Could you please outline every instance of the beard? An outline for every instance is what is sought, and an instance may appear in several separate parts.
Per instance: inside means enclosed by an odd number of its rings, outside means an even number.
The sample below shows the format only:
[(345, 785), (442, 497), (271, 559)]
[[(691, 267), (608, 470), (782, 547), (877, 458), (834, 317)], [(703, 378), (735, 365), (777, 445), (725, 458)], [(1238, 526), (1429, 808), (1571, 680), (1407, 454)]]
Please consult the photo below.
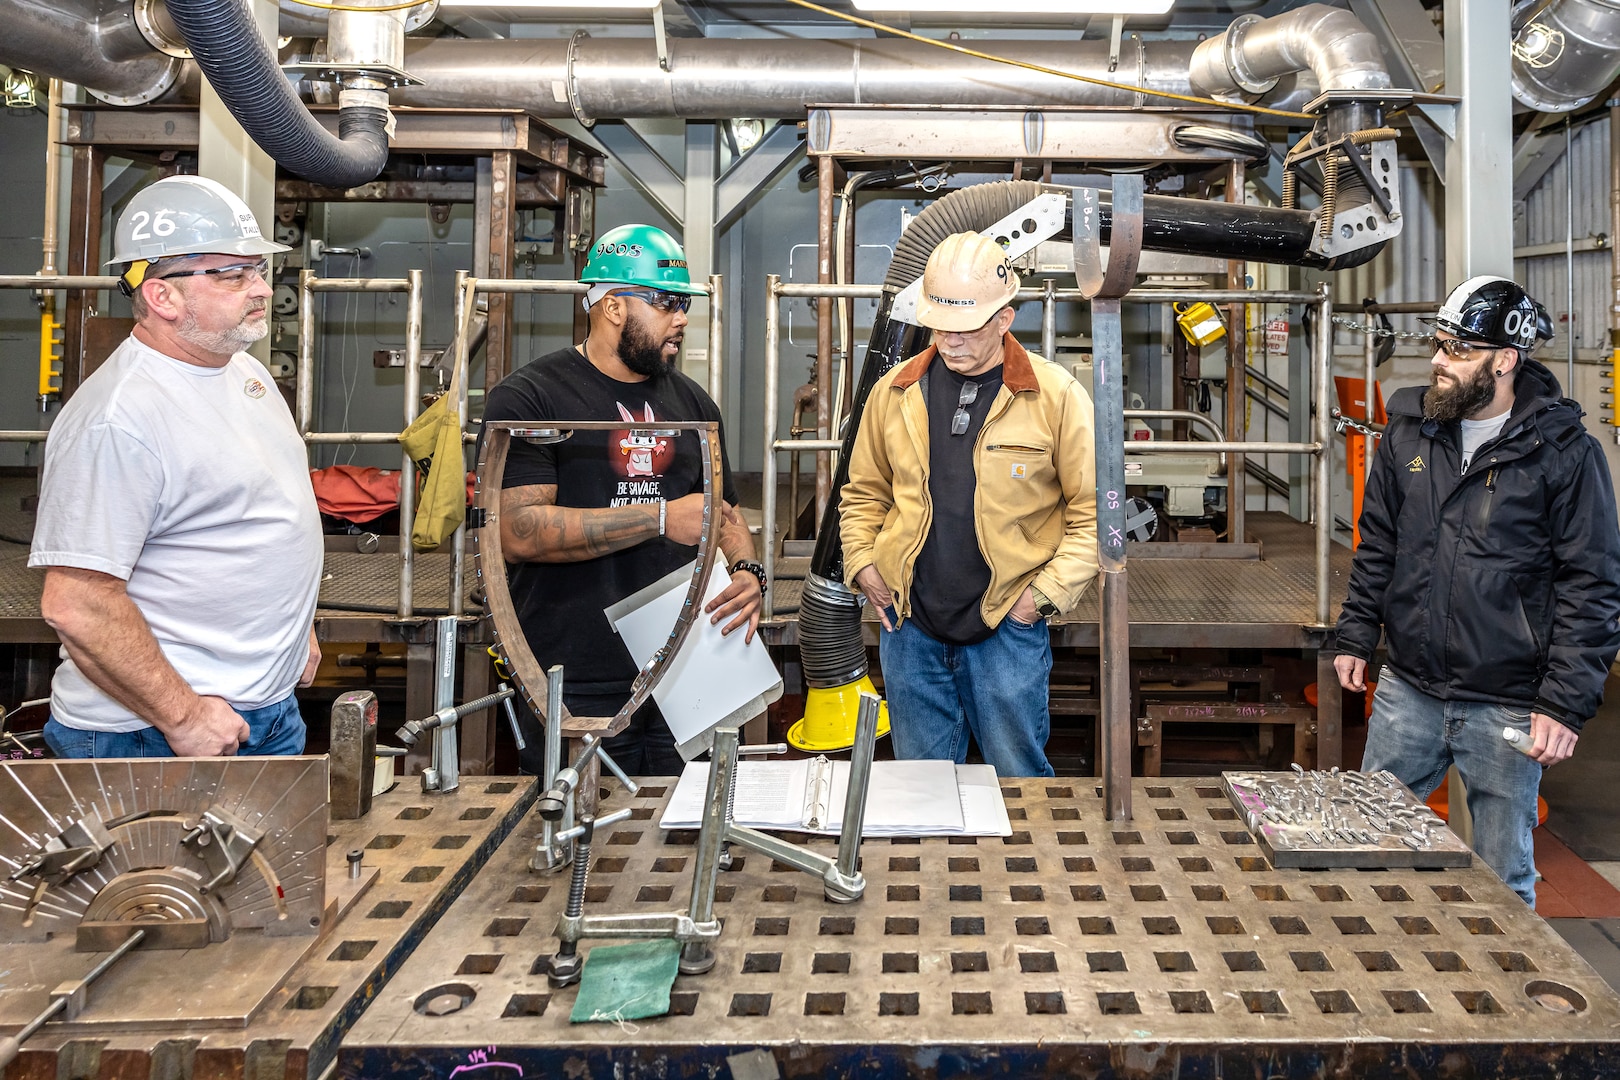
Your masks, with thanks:
[(218, 355), (233, 355), (248, 345), (265, 337), (268, 332), (268, 320), (248, 321), (246, 315), (254, 311), (263, 311), (263, 302), (249, 308), (239, 323), (231, 329), (219, 331), (206, 331), (199, 328), (194, 310), (187, 310), (175, 332), (182, 340), (202, 350)]
[(657, 338), (647, 331), (639, 318), (633, 317), (627, 321), (621, 334), (616, 354), (630, 371), (648, 378), (659, 377), (675, 369), (673, 359), (666, 361), (663, 356), (664, 346), (672, 340), (678, 347), (683, 337), (681, 333), (667, 339)]
[(1490, 363), (1480, 365), (1472, 374), (1458, 379), (1446, 389), (1441, 389), (1438, 370), (1431, 373), (1430, 386), (1423, 399), (1424, 417), (1444, 423), (1459, 420), (1474, 414), (1493, 400), (1495, 392), (1495, 381)]

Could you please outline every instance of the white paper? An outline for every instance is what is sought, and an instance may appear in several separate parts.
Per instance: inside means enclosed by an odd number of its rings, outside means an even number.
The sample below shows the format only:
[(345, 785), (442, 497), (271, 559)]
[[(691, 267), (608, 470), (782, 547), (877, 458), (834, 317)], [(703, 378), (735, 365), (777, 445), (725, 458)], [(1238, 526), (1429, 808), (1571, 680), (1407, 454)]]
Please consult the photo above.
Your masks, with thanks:
[[(993, 766), (985, 765), (956, 766), (947, 761), (875, 761), (873, 770), (863, 837), (951, 835), (1008, 836), (1012, 831)], [(817, 758), (791, 761), (740, 760), (737, 767), (737, 787), (733, 810), (734, 822), (745, 826), (838, 835), (848, 780), (848, 762), (831, 762), (832, 821), (815, 830), (806, 827), (806, 794)], [(700, 826), (709, 768), (707, 762), (688, 763), (659, 822), (661, 829), (692, 828)]]
[(1012, 829), (994, 767), (987, 764), (955, 765), (964, 823), (964, 833), (968, 835), (999, 836), (1011, 836)]
[[(712, 728), (728, 722), (739, 724), (755, 717), (782, 694), (782, 680), (760, 636), (745, 645), (743, 629), (723, 635), (724, 622), (715, 625), (701, 609), (682, 646), (667, 666), (652, 695), (669, 725), (682, 754), (689, 760), (710, 747)], [(680, 613), (695, 564), (690, 564), (604, 610), (638, 667), (644, 667), (666, 643)], [(705, 606), (722, 592), (731, 580), (723, 572), (711, 573), (700, 607)]]
[[(921, 836), (943, 834), (961, 835), (965, 826), (954, 764), (944, 760), (873, 761), (862, 834), (878, 836)], [(833, 762), (828, 819), (824, 824), (827, 832), (841, 832), (851, 764), (842, 760)]]
[[(733, 810), (733, 819), (739, 823), (772, 828), (798, 828), (802, 820), (808, 771), (808, 761), (744, 761), (737, 770)], [(700, 825), (707, 790), (709, 767), (707, 762), (688, 762), (667, 805), (660, 824), (665, 828), (691, 828)]]

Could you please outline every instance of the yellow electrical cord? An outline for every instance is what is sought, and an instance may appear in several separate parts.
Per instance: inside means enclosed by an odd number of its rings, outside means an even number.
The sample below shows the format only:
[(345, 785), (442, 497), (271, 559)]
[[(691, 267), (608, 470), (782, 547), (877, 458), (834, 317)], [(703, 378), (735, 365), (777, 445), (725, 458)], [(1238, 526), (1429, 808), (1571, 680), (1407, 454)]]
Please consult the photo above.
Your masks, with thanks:
[[(1209, 107), (1296, 119), (1311, 120), (1317, 119), (1311, 114), (1270, 108), (1152, 89), (1081, 75), (978, 51), (949, 42), (925, 37), (872, 21), (826, 8), (806, 0), (785, 0), (790, 4), (840, 19), (864, 27), (980, 59), (1008, 65), (1059, 77), (1135, 93), (1187, 102)], [(295, 0), (301, 4), (307, 0)]]

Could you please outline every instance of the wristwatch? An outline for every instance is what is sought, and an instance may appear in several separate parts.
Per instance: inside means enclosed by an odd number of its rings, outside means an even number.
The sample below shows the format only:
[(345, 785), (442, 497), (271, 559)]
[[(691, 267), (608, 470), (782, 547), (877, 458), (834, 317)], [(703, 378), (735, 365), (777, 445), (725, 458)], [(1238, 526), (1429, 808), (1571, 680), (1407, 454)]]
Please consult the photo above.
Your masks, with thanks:
[(1037, 588), (1031, 586), (1032, 597), (1035, 603), (1037, 614), (1043, 619), (1050, 619), (1059, 614), (1059, 608)]
[(755, 576), (759, 582), (762, 593), (766, 583), (766, 575), (764, 566), (757, 561), (746, 559), (739, 559), (730, 566), (730, 573), (734, 574), (740, 571), (745, 571)]

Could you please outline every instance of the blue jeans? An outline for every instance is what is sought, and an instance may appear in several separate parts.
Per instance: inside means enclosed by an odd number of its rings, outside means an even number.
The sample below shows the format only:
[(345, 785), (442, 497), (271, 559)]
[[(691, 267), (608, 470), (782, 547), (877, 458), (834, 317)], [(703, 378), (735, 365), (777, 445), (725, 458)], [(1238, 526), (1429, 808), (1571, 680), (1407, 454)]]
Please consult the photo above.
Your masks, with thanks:
[[(175, 756), (164, 735), (154, 726), (126, 732), (103, 732), (74, 728), (61, 724), (53, 716), (47, 719), (43, 732), (46, 743), (57, 758), (126, 758)], [(236, 751), (241, 756), (299, 755), (305, 748), (306, 728), (294, 693), (279, 702), (256, 710), (235, 710), (250, 726), (250, 739)]]
[(1475, 852), (1512, 889), (1533, 907), (1535, 875), (1532, 834), (1537, 819), (1537, 798), (1543, 767), (1513, 748), (1501, 737), (1504, 726), (1530, 730), (1530, 709), (1490, 703), (1440, 700), (1415, 689), (1386, 666), (1379, 676), (1362, 767), (1365, 772), (1388, 770), (1424, 800), (1440, 785), (1450, 765), (1456, 764), (1467, 791), (1467, 803), (1473, 822)]
[(1044, 751), (1049, 732), (1049, 678), (1052, 667), (1050, 639), (1045, 620), (1027, 626), (1005, 617), (992, 637), (970, 646), (950, 645), (933, 639), (909, 620), (880, 636), (880, 653), (895, 756), (901, 759), (941, 759), (965, 762), (970, 731), (984, 758), (1002, 777), (1048, 777), (1055, 775)]

